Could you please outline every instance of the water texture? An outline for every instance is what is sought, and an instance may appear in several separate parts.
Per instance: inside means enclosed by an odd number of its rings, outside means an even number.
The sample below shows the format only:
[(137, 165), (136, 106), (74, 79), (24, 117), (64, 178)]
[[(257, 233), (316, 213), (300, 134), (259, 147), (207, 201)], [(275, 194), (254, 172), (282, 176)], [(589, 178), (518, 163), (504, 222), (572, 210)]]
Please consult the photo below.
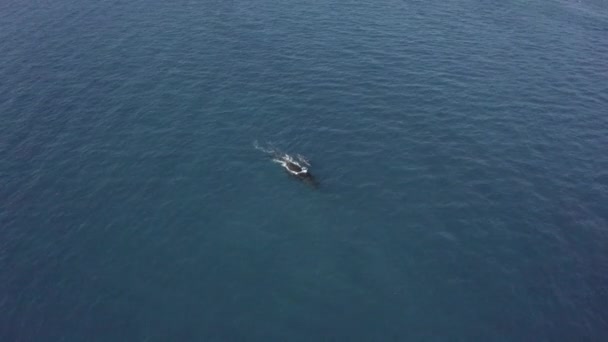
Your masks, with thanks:
[[(608, 4), (601, 0), (430, 1), (278, 0), (74, 1), (3, 0), (0, 11), (0, 341), (607, 341), (608, 329)], [(255, 141), (308, 157), (319, 183), (318, 190), (297, 181), (252, 145)]]

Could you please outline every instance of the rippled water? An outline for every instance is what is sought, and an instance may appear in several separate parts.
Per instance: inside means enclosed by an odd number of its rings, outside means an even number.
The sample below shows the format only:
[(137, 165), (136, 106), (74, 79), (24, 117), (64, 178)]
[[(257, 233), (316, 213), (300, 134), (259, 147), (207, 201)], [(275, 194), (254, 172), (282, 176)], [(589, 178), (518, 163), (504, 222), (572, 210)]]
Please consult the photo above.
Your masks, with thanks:
[[(608, 5), (602, 0), (433, 1), (231, 0), (124, 1), (60, 0), (53, 1), (5, 0), (0, 5), (0, 341), (170, 341), (605, 341), (608, 337), (608, 154)], [(255, 140), (308, 157), (321, 186), (316, 190), (291, 178), (252, 145)]]

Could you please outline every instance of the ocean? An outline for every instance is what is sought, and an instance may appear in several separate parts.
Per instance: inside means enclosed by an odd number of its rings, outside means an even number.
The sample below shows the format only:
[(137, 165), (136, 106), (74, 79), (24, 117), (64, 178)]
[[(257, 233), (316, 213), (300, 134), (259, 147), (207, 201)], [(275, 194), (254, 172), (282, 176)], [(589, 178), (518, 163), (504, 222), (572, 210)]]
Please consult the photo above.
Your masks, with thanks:
[[(0, 11), (0, 342), (58, 341), (604, 341), (608, 340), (608, 3), (603, 0), (426, 1), (416, 0), (339, 1), (335, 0), (130, 0), (3, 0)], [(307, 157), (318, 188), (290, 176), (254, 144)]]

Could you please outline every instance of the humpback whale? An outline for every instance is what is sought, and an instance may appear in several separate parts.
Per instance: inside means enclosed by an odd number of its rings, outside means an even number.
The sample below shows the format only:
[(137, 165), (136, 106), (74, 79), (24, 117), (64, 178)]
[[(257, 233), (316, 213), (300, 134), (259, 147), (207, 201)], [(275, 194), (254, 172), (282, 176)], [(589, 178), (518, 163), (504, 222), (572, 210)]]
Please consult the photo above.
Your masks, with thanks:
[(256, 140), (254, 143), (255, 148), (267, 153), (272, 156), (272, 161), (282, 166), (290, 175), (311, 185), (317, 188), (318, 184), (316, 180), (309, 170), (310, 164), (307, 159), (300, 155), (295, 155), (295, 157), (285, 153), (280, 152), (273, 148), (263, 148), (258, 145)]
[(280, 164), (289, 173), (299, 178), (308, 178), (312, 177), (309, 171), (307, 166), (302, 165), (306, 163), (301, 160), (297, 160), (290, 156), (286, 154), (275, 158), (272, 160)]

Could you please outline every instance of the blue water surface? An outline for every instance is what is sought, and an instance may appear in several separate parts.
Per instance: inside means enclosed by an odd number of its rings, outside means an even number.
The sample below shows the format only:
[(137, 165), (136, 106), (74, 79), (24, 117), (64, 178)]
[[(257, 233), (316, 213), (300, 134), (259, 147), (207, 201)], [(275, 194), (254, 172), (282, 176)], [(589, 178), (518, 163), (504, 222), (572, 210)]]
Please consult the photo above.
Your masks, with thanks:
[[(0, 341), (607, 341), (608, 333), (608, 4), (602, 0), (427, 1), (409, 0), (344, 1), (330, 0), (110, 0), (3, 0), (0, 9)], [(253, 145), (254, 141), (308, 157), (320, 185), (317, 190), (292, 178)]]

